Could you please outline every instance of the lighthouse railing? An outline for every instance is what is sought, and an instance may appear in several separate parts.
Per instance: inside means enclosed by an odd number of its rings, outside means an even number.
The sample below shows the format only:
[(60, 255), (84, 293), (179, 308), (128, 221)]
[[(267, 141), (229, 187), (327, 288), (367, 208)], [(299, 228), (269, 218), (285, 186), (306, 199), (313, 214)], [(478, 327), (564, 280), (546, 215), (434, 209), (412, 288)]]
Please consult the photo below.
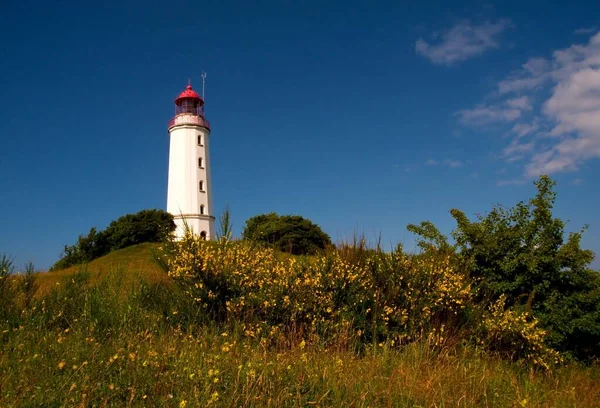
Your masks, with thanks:
[(169, 128), (176, 125), (190, 124), (194, 125), (198, 125), (210, 130), (210, 125), (209, 121), (201, 116), (186, 114), (177, 115), (168, 122), (168, 126)]

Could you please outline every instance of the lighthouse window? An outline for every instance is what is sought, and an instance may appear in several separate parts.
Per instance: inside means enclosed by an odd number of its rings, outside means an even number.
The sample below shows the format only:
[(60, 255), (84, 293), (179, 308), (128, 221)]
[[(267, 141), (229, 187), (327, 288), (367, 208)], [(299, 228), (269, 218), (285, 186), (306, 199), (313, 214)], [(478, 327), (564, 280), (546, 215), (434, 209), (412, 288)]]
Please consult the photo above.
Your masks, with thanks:
[(197, 137), (198, 139), (198, 145), (201, 146), (203, 145), (202, 136), (200, 133)]
[(203, 160), (202, 158), (198, 158), (198, 166), (199, 168), (203, 168)]
[(207, 236), (207, 235), (206, 231), (202, 231), (200, 234), (201, 239), (206, 240)]
[(204, 190), (204, 185), (203, 181), (200, 181), (199, 184), (199, 189), (202, 193)]
[(204, 213), (204, 205), (200, 205), (200, 214), (203, 215)]

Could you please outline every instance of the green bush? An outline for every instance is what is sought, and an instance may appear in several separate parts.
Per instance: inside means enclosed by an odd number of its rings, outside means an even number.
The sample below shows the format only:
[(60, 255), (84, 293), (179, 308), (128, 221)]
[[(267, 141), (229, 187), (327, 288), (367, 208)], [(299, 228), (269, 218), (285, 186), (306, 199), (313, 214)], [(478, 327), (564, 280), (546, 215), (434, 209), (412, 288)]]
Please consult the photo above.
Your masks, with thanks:
[(80, 235), (76, 243), (71, 246), (65, 246), (61, 259), (52, 266), (51, 270), (63, 269), (70, 266), (89, 262), (112, 251), (125, 248), (134, 245), (146, 242), (164, 242), (175, 229), (175, 224), (172, 215), (162, 210), (151, 209), (153, 210), (143, 210), (137, 213), (123, 216), (114, 221), (103, 231), (98, 231), (93, 226), (87, 235)]
[(323, 232), (319, 226), (300, 216), (290, 215), (285, 215), (281, 216), (274, 213), (269, 213), (253, 217), (247, 220), (242, 235), (244, 239), (255, 242), (272, 245), (282, 251), (298, 255), (314, 254), (320, 250), (324, 249), (331, 244), (331, 240), (329, 236)]
[(470, 286), (463, 275), (452, 269), (448, 258), (426, 257), (408, 257), (400, 248), (390, 253), (355, 248), (354, 255), (348, 246), (342, 251), (333, 248), (320, 255), (308, 257), (289, 257), (273, 248), (261, 248), (244, 241), (226, 242), (207, 242), (189, 233), (180, 241), (174, 242), (165, 263), (171, 276), (175, 278), (186, 294), (195, 301), (208, 322), (231, 325), (241, 325), (246, 335), (270, 341), (279, 341), (279, 336), (331, 342), (355, 341), (359, 345), (389, 341), (397, 345), (414, 341), (438, 328), (448, 330), (463, 318), (463, 314), (470, 302)]
[(175, 229), (175, 225), (172, 215), (162, 210), (153, 209), (151, 210), (143, 210), (134, 214), (128, 214), (119, 218), (111, 223), (103, 233), (105, 236), (111, 251), (146, 242), (164, 242)]
[(478, 335), (480, 342), (487, 349), (514, 360), (523, 359), (537, 366), (549, 369), (551, 365), (561, 363), (562, 359), (559, 353), (548, 346), (546, 331), (538, 327), (539, 321), (522, 310), (505, 309), (506, 295), (501, 295), (499, 299), (486, 310), (483, 316)]
[(530, 312), (539, 322), (541, 328), (547, 331), (547, 341), (550, 346), (563, 353), (585, 360), (600, 356), (600, 274), (588, 267), (594, 257), (593, 251), (581, 249), (580, 243), (583, 231), (572, 233), (565, 237), (565, 222), (552, 216), (552, 209), (557, 195), (553, 190), (555, 183), (544, 175), (535, 184), (538, 193), (527, 202), (520, 202), (512, 208), (496, 206), (486, 215), (478, 216), (476, 221), (471, 221), (461, 210), (455, 209), (450, 211), (457, 223), (457, 228), (452, 234), (456, 242), (452, 247), (432, 224), (426, 222), (418, 226), (409, 226), (410, 230), (420, 235), (422, 247), (429, 250), (455, 253), (455, 263), (468, 272), (476, 288), (477, 301), (483, 305), (505, 298), (506, 307), (515, 310), (523, 309)]
[(76, 243), (71, 246), (65, 245), (61, 259), (54, 264), (50, 269), (53, 270), (62, 269), (74, 265), (86, 263), (101, 256), (106, 255), (110, 250), (105, 234), (102, 232), (98, 232), (95, 227), (92, 227), (87, 235), (80, 235)]

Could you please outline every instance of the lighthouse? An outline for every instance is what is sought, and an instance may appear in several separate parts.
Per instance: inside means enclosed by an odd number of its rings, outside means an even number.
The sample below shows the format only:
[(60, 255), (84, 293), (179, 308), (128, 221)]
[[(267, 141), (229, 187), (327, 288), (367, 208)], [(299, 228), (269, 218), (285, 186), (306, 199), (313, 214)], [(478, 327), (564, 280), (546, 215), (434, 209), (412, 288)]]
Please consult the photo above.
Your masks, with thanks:
[(191, 84), (175, 98), (175, 114), (168, 124), (168, 130), (170, 139), (167, 202), (167, 211), (173, 215), (176, 226), (175, 234), (178, 239), (184, 235), (186, 225), (195, 234), (204, 239), (211, 239), (215, 237), (213, 205), (212, 201), (211, 188), (209, 146), (210, 125), (204, 116), (204, 100), (192, 88)]

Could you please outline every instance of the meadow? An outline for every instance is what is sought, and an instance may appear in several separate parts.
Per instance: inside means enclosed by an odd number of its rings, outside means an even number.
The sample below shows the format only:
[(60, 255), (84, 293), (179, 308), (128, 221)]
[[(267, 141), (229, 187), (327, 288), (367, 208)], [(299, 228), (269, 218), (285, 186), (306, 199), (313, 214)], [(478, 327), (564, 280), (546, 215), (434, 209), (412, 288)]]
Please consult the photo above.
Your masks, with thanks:
[[(190, 237), (174, 245), (143, 244), (113, 252), (84, 266), (29, 276), (3, 276), (0, 280), (0, 407), (125, 406), (322, 406), (495, 407), (595, 407), (600, 402), (600, 365), (594, 361), (584, 364), (558, 357), (544, 345), (543, 334), (532, 319), (493, 307), (476, 314), (469, 281), (443, 257), (408, 257), (400, 249), (390, 254), (369, 250), (359, 245), (340, 248), (318, 257), (296, 257), (238, 242), (209, 243)], [(507, 339), (514, 343), (501, 347)]]

